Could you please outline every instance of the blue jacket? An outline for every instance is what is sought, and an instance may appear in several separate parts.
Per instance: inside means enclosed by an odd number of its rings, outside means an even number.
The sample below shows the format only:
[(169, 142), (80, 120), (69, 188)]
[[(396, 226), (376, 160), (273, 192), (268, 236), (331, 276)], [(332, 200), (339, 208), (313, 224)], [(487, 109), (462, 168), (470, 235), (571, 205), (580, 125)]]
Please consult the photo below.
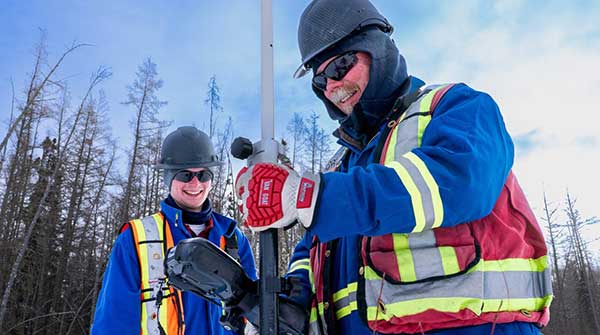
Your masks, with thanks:
[[(131, 227), (120, 234), (115, 241), (109, 261), (105, 271), (101, 290), (97, 302), (94, 320), (91, 331), (92, 335), (139, 334), (140, 330), (141, 307), (140, 298), (140, 279), (139, 268)], [(182, 299), (186, 329), (185, 334), (233, 334), (224, 329), (218, 322), (221, 315), (221, 307), (208, 302), (190, 292), (182, 292)], [(163, 201), (161, 205), (161, 209), (170, 227), (175, 245), (183, 239), (192, 237), (181, 221), (181, 211), (168, 205)], [(235, 228), (234, 232), (237, 236), (240, 260), (248, 276), (255, 281), (257, 277), (255, 263), (249, 242), (239, 229)], [(221, 238), (236, 222), (226, 217), (212, 212), (214, 227), (209, 231), (208, 239), (218, 245)]]
[[(491, 211), (513, 163), (514, 150), (512, 141), (506, 130), (498, 107), (489, 95), (473, 90), (462, 83), (451, 88), (437, 106), (431, 120), (422, 137), (422, 146), (411, 151), (422, 159), (438, 184), (444, 208), (444, 219), (441, 226), (448, 227), (482, 218)], [(316, 235), (321, 242), (335, 241), (331, 253), (333, 270), (329, 282), (331, 292), (337, 292), (358, 281), (358, 269), (360, 264), (359, 243), (361, 236), (377, 236), (392, 233), (410, 233), (415, 225), (410, 196), (394, 170), (373, 162), (376, 148), (380, 140), (381, 131), (361, 150), (341, 140), (337, 142), (351, 150), (342, 163), (339, 172), (323, 173), (319, 200), (312, 226), (297, 246), (290, 262), (290, 276), (297, 276), (303, 279), (305, 295), (291, 298), (309, 308), (311, 290), (307, 266), (294, 266), (308, 260), (312, 239)], [(361, 319), (356, 307), (351, 313), (339, 319), (335, 325), (339, 334), (372, 334)], [(495, 324), (495, 334), (539, 334), (539, 330), (531, 323)], [(491, 324), (426, 333), (440, 335), (463, 334), (490, 334)], [(413, 77), (413, 90), (423, 82)]]

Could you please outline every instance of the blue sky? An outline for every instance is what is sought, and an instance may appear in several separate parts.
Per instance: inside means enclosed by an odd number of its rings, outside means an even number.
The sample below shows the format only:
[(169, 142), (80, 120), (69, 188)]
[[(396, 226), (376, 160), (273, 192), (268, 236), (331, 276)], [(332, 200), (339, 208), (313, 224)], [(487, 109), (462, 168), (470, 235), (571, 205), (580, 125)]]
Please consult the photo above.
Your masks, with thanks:
[[(537, 214), (541, 214), (542, 191), (546, 191), (550, 199), (560, 203), (567, 188), (578, 197), (583, 216), (600, 216), (600, 210), (596, 196), (600, 187), (600, 132), (597, 97), (600, 90), (600, 1), (420, 1), (374, 0), (373, 2), (395, 27), (394, 39), (407, 60), (409, 72), (431, 83), (464, 82), (475, 88), (490, 93), (499, 104), (517, 146), (517, 157), (514, 168)], [(209, 78), (214, 74), (221, 89), (224, 112), (219, 118), (222, 123), (229, 115), (234, 119), (236, 135), (259, 138), (260, 75), (260, 0), (190, 1), (149, 1), (3, 0), (0, 5), (0, 134), (4, 132), (9, 115), (11, 98), (10, 79), (14, 80), (18, 94), (24, 89), (26, 74), (32, 69), (34, 44), (39, 40), (39, 28), (46, 29), (50, 62), (54, 61), (74, 41), (94, 45), (79, 50), (67, 58), (59, 77), (68, 78), (74, 102), (81, 96), (91, 73), (101, 65), (111, 67), (113, 77), (102, 85), (109, 102), (110, 128), (123, 146), (123, 156), (130, 143), (128, 123), (134, 112), (119, 103), (126, 99), (126, 86), (132, 82), (137, 67), (148, 56), (158, 65), (159, 76), (165, 81), (158, 98), (169, 102), (161, 111), (161, 117), (174, 121), (173, 126), (192, 124), (202, 127), (207, 116), (204, 101)], [(329, 121), (321, 103), (312, 96), (309, 77), (294, 81), (291, 76), (300, 61), (296, 43), (297, 21), (308, 0), (274, 0), (275, 89), (276, 135), (282, 135), (292, 112), (319, 112), (323, 127), (332, 131), (336, 124)]]

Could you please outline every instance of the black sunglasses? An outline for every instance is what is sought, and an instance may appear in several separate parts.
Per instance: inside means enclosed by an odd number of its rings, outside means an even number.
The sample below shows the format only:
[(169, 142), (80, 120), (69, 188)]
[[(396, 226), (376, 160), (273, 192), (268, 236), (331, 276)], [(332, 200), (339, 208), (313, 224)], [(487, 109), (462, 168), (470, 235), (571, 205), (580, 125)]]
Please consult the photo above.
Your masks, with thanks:
[(186, 170), (182, 170), (182, 171), (177, 172), (174, 177), (175, 180), (186, 183), (191, 181), (194, 177), (197, 177), (198, 181), (202, 182), (206, 182), (213, 179), (213, 175), (211, 171), (209, 170), (203, 170), (195, 172), (190, 171)]
[(325, 68), (322, 72), (314, 76), (312, 80), (313, 85), (320, 90), (325, 91), (327, 84), (327, 78), (329, 78), (337, 81), (341, 79), (346, 76), (349, 71), (354, 67), (358, 61), (358, 58), (355, 51), (352, 51), (341, 55), (331, 61)]

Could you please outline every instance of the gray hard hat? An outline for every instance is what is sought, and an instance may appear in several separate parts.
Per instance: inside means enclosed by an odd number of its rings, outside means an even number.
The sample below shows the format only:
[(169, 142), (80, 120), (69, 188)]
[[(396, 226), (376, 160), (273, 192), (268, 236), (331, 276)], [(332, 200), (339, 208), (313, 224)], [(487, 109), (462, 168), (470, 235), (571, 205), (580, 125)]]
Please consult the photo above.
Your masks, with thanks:
[(389, 34), (393, 32), (393, 27), (368, 0), (313, 0), (304, 11), (300, 19), (298, 31), (298, 41), (302, 62), (294, 74), (294, 78), (299, 78), (305, 75), (310, 67), (309, 62), (317, 55), (343, 39), (369, 26), (376, 26), (384, 32)]
[(179, 127), (179, 128), (171, 133), (164, 139), (162, 147), (160, 161), (155, 165), (155, 169), (176, 170), (200, 167), (208, 168), (222, 165), (214, 151), (213, 145), (208, 135), (192, 126)]

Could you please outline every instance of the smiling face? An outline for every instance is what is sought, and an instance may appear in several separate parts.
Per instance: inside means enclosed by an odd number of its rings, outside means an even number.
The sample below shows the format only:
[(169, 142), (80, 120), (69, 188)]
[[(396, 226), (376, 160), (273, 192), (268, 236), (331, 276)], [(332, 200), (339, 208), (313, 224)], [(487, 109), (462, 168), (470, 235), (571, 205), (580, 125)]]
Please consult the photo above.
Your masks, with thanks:
[[(207, 198), (212, 186), (212, 179), (201, 183), (195, 175), (189, 182), (182, 182), (174, 178), (171, 183), (170, 192), (171, 196), (182, 209), (194, 212), (201, 212), (203, 204)], [(207, 170), (204, 168), (189, 168), (185, 170), (193, 172), (204, 170)]]
[[(359, 101), (369, 81), (369, 74), (371, 59), (367, 53), (361, 52), (357, 52), (358, 61), (342, 79), (336, 80), (327, 77), (327, 85), (324, 93), (325, 97), (329, 100), (345, 114), (350, 115), (354, 107)], [(317, 74), (321, 73), (327, 66), (330, 62), (338, 56), (334, 56), (322, 63), (317, 70)]]

